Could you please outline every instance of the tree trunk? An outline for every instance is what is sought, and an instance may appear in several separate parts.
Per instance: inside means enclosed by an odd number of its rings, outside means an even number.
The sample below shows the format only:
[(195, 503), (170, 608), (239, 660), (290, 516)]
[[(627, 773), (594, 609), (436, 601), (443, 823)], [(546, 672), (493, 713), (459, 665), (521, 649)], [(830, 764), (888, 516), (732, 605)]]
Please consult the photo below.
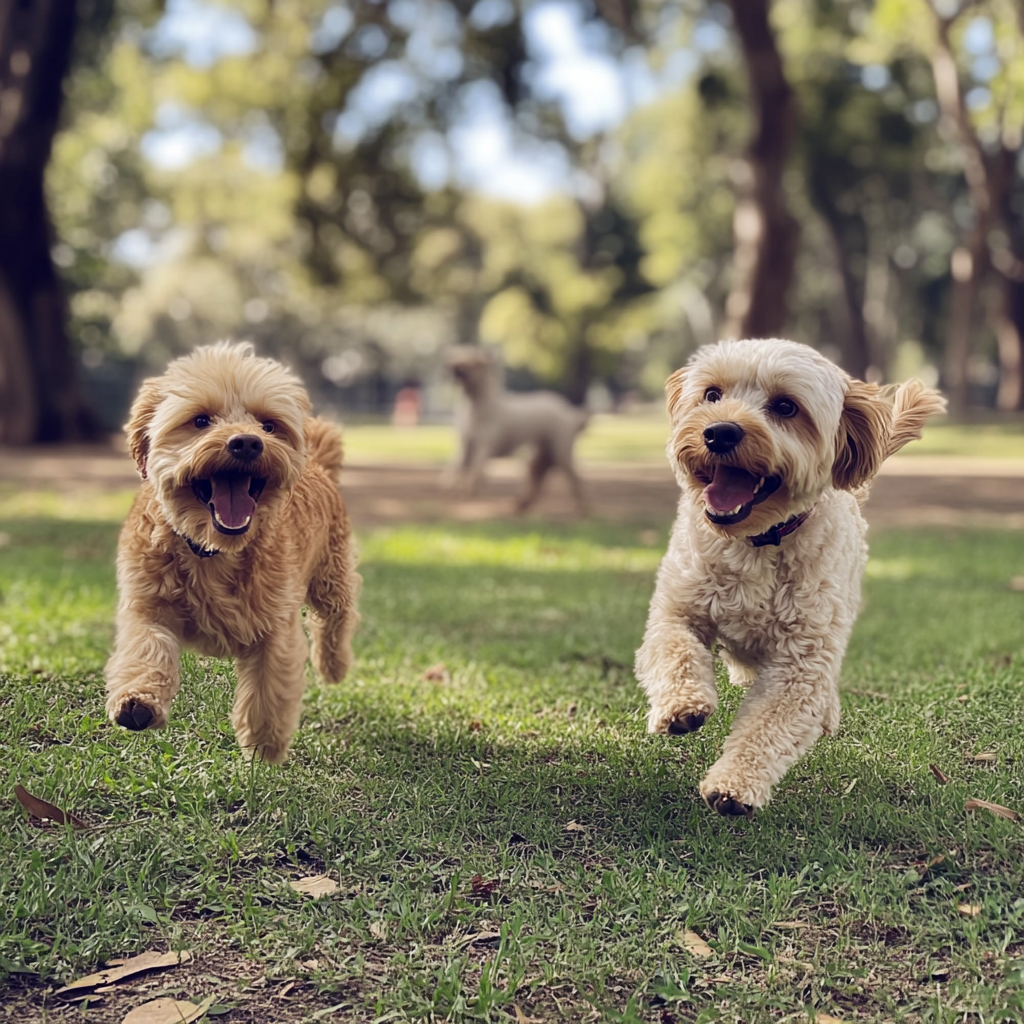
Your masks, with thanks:
[(66, 331), (66, 301), (50, 255), (53, 236), (44, 194), (44, 176), (59, 118), (63, 79), (68, 69), (76, 24), (75, 0), (0, 0), (0, 441), (17, 444), (45, 441), (89, 439), (97, 435), (96, 423), (81, 395), (76, 362)]
[(950, 39), (951, 28), (966, 8), (961, 8), (951, 17), (944, 17), (932, 8), (936, 26), (936, 43), (930, 59), (941, 116), (939, 126), (940, 135), (958, 143), (964, 163), (964, 173), (975, 222), (953, 253), (951, 264), (953, 283), (946, 348), (945, 382), (950, 413), (955, 417), (965, 414), (969, 399), (967, 369), (971, 350), (972, 316), (980, 281), (988, 265), (988, 235), (998, 216), (1003, 192), (1008, 184), (1000, 166), (990, 166), (976, 132), (969, 118)]
[[(994, 249), (990, 255), (991, 263), (1001, 279), (1002, 294), (1001, 307), (996, 317), (996, 324), (1000, 369), (997, 407), (1002, 410), (1017, 411), (1024, 408), (1024, 220), (1015, 208), (1016, 165), (1020, 155), (1020, 146), (1009, 145), (1004, 141), (997, 158), (999, 177), (1005, 183), (1001, 190), (1000, 214), (1008, 241), (1008, 247)], [(1019, 135), (1015, 142), (1020, 143)]]
[(799, 237), (799, 225), (788, 210), (781, 182), (796, 127), (796, 106), (794, 94), (787, 81), (770, 23), (768, 0), (728, 0), (748, 68), (755, 129), (746, 154), (747, 180), (740, 182), (734, 220), (735, 253), (734, 262), (735, 279), (727, 301), (725, 337), (768, 337), (780, 334), (788, 318), (788, 294), (793, 275)]
[(564, 393), (567, 399), (574, 405), (581, 407), (585, 406), (593, 372), (593, 353), (585, 338), (589, 322), (585, 319), (578, 325), (576, 343), (570, 350)]

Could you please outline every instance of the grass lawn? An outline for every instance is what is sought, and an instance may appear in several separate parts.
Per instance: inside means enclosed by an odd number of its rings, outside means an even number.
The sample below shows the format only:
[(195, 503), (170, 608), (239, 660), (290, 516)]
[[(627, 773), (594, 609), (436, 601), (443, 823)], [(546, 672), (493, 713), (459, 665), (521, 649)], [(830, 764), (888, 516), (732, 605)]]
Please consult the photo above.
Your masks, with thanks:
[[(346, 458), (353, 463), (379, 463), (384, 462), (441, 464), (453, 459), (457, 448), (456, 433), (450, 425), (429, 424), (410, 429), (396, 429), (386, 424), (353, 424), (345, 428)], [(583, 462), (642, 462), (664, 464), (668, 424), (665, 414), (647, 412), (636, 416), (595, 415), (578, 441), (577, 454)], [(955, 424), (941, 421), (926, 427), (923, 439), (906, 448), (903, 456), (959, 456), (1007, 459), (1024, 459), (1024, 425), (1017, 423), (993, 424)]]
[[(718, 751), (738, 696), (727, 687), (721, 711), (697, 735), (672, 740), (643, 733), (641, 695), (630, 672), (666, 531), (588, 524), (573, 528), (524, 523), (391, 529), (361, 536), (364, 615), (352, 677), (340, 686), (310, 688), (292, 759), (283, 769), (243, 763), (227, 723), (233, 677), (228, 663), (188, 655), (168, 730), (134, 735), (104, 719), (101, 670), (111, 639), (114, 547), (123, 505), (0, 495), (0, 776), (0, 1019), (120, 1021), (127, 1009), (160, 992), (213, 1004), (224, 1021), (603, 1021), (643, 1022), (800, 1020), (982, 1022), (1024, 1020), (1024, 834), (1021, 823), (963, 809), (976, 797), (1024, 812), (1024, 595), (1006, 586), (1024, 567), (1024, 534), (913, 531), (874, 536), (865, 607), (844, 668), (843, 728), (791, 771), (772, 802), (751, 821), (719, 819), (700, 804), (695, 785)], [(191, 949), (194, 962), (118, 989), (84, 1012), (49, 991), (115, 957), (149, 949)], [(12, 796), (15, 784), (82, 817), (86, 830), (33, 824)], [(325, 872), (338, 890), (317, 900), (294, 891), (288, 882)]]

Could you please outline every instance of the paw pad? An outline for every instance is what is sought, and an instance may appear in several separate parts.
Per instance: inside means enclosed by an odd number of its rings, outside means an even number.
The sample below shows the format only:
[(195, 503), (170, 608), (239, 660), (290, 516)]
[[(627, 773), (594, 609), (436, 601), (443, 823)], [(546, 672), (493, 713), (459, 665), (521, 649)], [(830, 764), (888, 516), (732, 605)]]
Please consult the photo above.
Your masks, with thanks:
[(714, 791), (705, 796), (706, 801), (709, 807), (721, 815), (735, 817), (743, 816), (749, 818), (754, 815), (754, 808), (741, 802), (733, 797)]
[(118, 724), (132, 731), (140, 731), (145, 729), (154, 721), (154, 714), (151, 709), (142, 704), (130, 699), (121, 709), (115, 719)]
[(697, 731), (704, 723), (706, 718), (705, 714), (701, 713), (687, 715), (681, 718), (673, 718), (668, 725), (667, 730), (670, 735), (681, 735)]

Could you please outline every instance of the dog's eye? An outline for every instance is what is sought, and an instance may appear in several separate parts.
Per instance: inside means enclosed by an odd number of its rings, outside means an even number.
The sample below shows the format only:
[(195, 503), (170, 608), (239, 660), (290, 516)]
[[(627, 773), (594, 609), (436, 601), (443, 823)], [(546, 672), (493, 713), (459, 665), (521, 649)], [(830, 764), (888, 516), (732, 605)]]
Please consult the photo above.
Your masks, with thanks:
[(770, 411), (777, 416), (784, 418), (790, 418), (796, 415), (798, 411), (797, 404), (790, 399), (784, 397), (780, 397), (772, 400), (769, 406)]
[(269, 433), (273, 433), (275, 429), (275, 426), (273, 422), (269, 420), (262, 423), (262, 431)]
[(209, 415), (203, 414), (202, 415), (196, 416), (193, 421), (193, 425), (197, 428), (204, 429), (210, 426), (210, 419)]
[(720, 388), (716, 387), (709, 387), (704, 394), (704, 398), (707, 402), (714, 403), (720, 401), (722, 397), (722, 392)]

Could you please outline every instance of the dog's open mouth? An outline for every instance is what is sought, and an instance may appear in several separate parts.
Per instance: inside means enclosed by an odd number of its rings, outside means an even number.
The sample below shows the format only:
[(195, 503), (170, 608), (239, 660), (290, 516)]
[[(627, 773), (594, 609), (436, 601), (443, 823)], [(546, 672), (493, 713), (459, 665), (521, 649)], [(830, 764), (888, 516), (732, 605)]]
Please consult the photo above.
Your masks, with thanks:
[(758, 477), (739, 467), (718, 464), (714, 466), (713, 472), (694, 472), (695, 478), (706, 485), (701, 495), (707, 518), (717, 525), (731, 525), (741, 522), (749, 516), (754, 506), (769, 498), (782, 485), (782, 477), (775, 475)]
[(215, 530), (225, 535), (240, 535), (248, 530), (259, 498), (267, 482), (266, 478), (258, 477), (238, 472), (225, 472), (192, 481), (192, 487), (197, 499), (209, 508)]

